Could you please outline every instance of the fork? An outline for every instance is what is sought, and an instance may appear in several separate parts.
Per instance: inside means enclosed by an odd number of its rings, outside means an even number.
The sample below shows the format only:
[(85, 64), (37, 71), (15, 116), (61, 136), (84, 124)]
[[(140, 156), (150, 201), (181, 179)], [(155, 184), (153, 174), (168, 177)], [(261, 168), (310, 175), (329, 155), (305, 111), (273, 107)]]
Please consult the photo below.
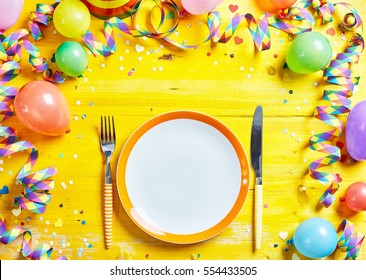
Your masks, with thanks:
[(100, 141), (101, 149), (105, 156), (106, 161), (105, 162), (105, 172), (104, 195), (104, 226), (105, 242), (105, 246), (108, 250), (112, 243), (112, 228), (113, 206), (113, 194), (112, 177), (110, 163), (110, 159), (116, 145), (115, 127), (114, 122), (114, 117), (107, 116), (101, 116), (101, 122)]

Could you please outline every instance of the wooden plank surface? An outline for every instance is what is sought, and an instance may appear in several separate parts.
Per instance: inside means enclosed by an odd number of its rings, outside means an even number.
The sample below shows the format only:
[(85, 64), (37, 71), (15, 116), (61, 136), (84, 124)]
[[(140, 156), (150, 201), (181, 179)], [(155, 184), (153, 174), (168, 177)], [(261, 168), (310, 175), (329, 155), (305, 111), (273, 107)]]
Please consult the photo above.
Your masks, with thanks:
[[(336, 194), (336, 202), (329, 208), (319, 207), (319, 199), (326, 187), (311, 179), (308, 173), (308, 163), (323, 155), (309, 150), (308, 139), (312, 134), (325, 131), (330, 127), (313, 117), (315, 107), (323, 103), (322, 92), (325, 87), (321, 72), (308, 75), (297, 75), (283, 68), (287, 48), (291, 43), (286, 33), (271, 28), (272, 46), (270, 50), (259, 53), (255, 51), (248, 29), (243, 21), (234, 35), (243, 39), (243, 43), (237, 44), (232, 40), (225, 44), (203, 43), (196, 49), (183, 50), (172, 46), (163, 40), (148, 38), (136, 38), (117, 32), (117, 52), (108, 58), (96, 57), (89, 53), (89, 68), (81, 78), (74, 78), (59, 86), (70, 106), (73, 118), (70, 133), (59, 137), (48, 137), (29, 131), (15, 117), (5, 121), (1, 124), (16, 128), (21, 138), (35, 144), (40, 154), (35, 169), (40, 169), (52, 165), (57, 167), (58, 173), (54, 178), (56, 187), (52, 192), (52, 200), (45, 214), (39, 215), (24, 210), (17, 218), (12, 214), (14, 197), (23, 190), (14, 183), (16, 174), (26, 159), (27, 153), (18, 153), (2, 159), (1, 186), (9, 185), (10, 194), (0, 196), (0, 212), (6, 217), (8, 228), (22, 224), (31, 230), (37, 243), (50, 243), (54, 248), (53, 258), (63, 255), (71, 259), (177, 259), (181, 260), (200, 259), (291, 259), (294, 254), (300, 255), (293, 246), (285, 244), (301, 221), (311, 217), (325, 217), (336, 227), (346, 218), (353, 222), (357, 230), (366, 234), (366, 213), (352, 213), (341, 199), (348, 185), (357, 181), (365, 181), (366, 163), (347, 160), (325, 168), (331, 172), (339, 173), (343, 179), (340, 190)], [(253, 253), (253, 172), (251, 171), (251, 188), (246, 202), (239, 215), (227, 229), (217, 236), (204, 242), (190, 245), (175, 245), (159, 241), (141, 231), (129, 218), (123, 208), (116, 190), (114, 202), (114, 244), (110, 250), (104, 249), (102, 221), (102, 203), (103, 161), (99, 146), (98, 131), (100, 114), (114, 114), (117, 128), (117, 147), (112, 159), (113, 172), (115, 172), (119, 154), (126, 140), (143, 122), (158, 114), (174, 110), (194, 110), (212, 115), (227, 125), (238, 136), (249, 157), (251, 124), (254, 110), (259, 103), (264, 107), (264, 168), (263, 172), (264, 196), (262, 250)], [(206, 35), (205, 17), (188, 16), (181, 21), (176, 38), (190, 42), (201, 42)], [(255, 1), (226, 0), (217, 8), (222, 14), (223, 25), (227, 24), (232, 13), (229, 8), (230, 4), (238, 5), (240, 14), (249, 12), (258, 17), (264, 12)], [(43, 29), (46, 38), (36, 43), (45, 57), (51, 57), (58, 45), (67, 40), (55, 31), (53, 24)], [(332, 44), (334, 55), (346, 47), (336, 26), (341, 15), (337, 15), (333, 24), (321, 25), (318, 20), (314, 29), (324, 33)], [(356, 76), (361, 76), (360, 83), (352, 99), (354, 105), (363, 99), (365, 90), (364, 76), (366, 71), (363, 53), (360, 63), (352, 68)], [(0, 245), (0, 259), (23, 259), (17, 251), (20, 245), (20, 238), (7, 245)], [(23, 73), (9, 84), (19, 87), (28, 82), (37, 78), (24, 58), (21, 64)], [(35, 9), (36, 0), (28, 0), (25, 5), (18, 23), (9, 32), (25, 27), (30, 12)], [(103, 21), (92, 17), (91, 30), (104, 42), (102, 31)], [(362, 15), (366, 15), (366, 7), (363, 1), (348, 0)], [(366, 248), (364, 243), (358, 259), (366, 259)], [(325, 34), (329, 27), (335, 27), (335, 36)], [(144, 48), (143, 52), (136, 52), (136, 44)], [(288, 237), (283, 240), (279, 233), (288, 233)], [(276, 70), (272, 75), (268, 73), (271, 66)], [(164, 55), (171, 55), (169, 60), (161, 59)], [(345, 142), (344, 136), (337, 141)], [(337, 258), (332, 254), (329, 259)]]

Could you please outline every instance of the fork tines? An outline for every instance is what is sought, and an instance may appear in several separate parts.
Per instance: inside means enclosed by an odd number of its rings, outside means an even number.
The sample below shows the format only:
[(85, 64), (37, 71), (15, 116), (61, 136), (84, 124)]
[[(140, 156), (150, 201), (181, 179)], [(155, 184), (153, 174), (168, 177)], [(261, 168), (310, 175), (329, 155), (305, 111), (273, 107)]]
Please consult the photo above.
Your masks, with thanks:
[(101, 138), (102, 141), (111, 142), (116, 139), (115, 132), (114, 117), (106, 116), (101, 116), (101, 130), (100, 134)]

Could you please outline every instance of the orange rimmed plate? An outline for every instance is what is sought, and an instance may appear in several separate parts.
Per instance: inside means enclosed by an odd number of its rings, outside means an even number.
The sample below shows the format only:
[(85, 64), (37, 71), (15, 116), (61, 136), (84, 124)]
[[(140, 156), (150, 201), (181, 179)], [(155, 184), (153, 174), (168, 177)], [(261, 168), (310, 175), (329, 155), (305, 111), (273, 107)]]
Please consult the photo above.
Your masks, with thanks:
[(130, 217), (143, 231), (160, 240), (172, 243), (187, 244), (206, 240), (220, 233), (233, 221), (240, 211), (247, 197), (249, 180), (249, 167), (246, 154), (240, 142), (233, 132), (221, 122), (210, 116), (202, 113), (191, 111), (174, 111), (159, 115), (142, 124), (129, 138), (123, 148), (119, 158), (117, 169), (117, 185), (119, 196), (126, 211)]

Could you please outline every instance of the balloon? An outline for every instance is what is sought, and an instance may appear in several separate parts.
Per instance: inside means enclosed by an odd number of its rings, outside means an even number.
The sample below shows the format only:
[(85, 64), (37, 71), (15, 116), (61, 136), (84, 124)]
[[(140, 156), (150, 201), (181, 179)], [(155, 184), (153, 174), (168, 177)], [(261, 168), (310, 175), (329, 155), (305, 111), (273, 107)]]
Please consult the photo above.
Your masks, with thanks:
[(293, 238), (293, 242), (297, 250), (303, 255), (310, 258), (317, 259), (324, 258), (330, 255), (337, 248), (338, 239), (336, 231), (332, 224), (324, 219), (320, 218), (310, 218), (301, 223), (297, 228), (294, 234)]
[(107, 1), (103, 0), (81, 0), (88, 8), (91, 13), (95, 16), (102, 19), (107, 19), (113, 17), (117, 17), (121, 19), (126, 18), (130, 16), (136, 11), (137, 5), (138, 0), (111, 0)]
[(68, 130), (71, 122), (71, 116), (68, 104), (61, 91), (52, 83), (45, 81), (32, 81), (22, 87), (15, 98), (14, 103), (14, 111), (20, 122), (22, 122), (26, 127), (35, 132), (52, 136), (62, 135)]
[(280, 9), (286, 9), (292, 6), (297, 0), (272, 0), (270, 1), (274, 4), (273, 5)]
[(355, 182), (348, 187), (345, 194), (345, 201), (348, 207), (353, 210), (358, 212), (361, 211), (366, 211), (366, 183), (362, 182)]
[(83, 46), (76, 42), (72, 41), (66, 41), (60, 45), (57, 49), (55, 53), (55, 57), (56, 63), (62, 72), (69, 76), (76, 77), (82, 75), (86, 69), (88, 65), (88, 59), (87, 54)]
[(366, 123), (366, 100), (360, 102), (352, 108), (348, 116), (346, 124), (346, 146), (348, 152), (352, 158), (358, 161), (366, 160), (366, 129), (365, 131)]
[(321, 34), (317, 32), (306, 32), (297, 36), (292, 43), (287, 52), (286, 57), (286, 63), (289, 68), (294, 72), (300, 74), (307, 74), (311, 73), (316, 72), (322, 69), (330, 62), (332, 55), (332, 49), (330, 44), (328, 40)]
[(199, 15), (207, 13), (211, 11), (219, 5), (224, 0), (182, 0), (182, 5), (186, 11), (190, 13), (190, 14)]
[(83, 35), (88, 31), (90, 24), (91, 18), (90, 13), (87, 7), (81, 2), (77, 0), (68, 0), (60, 3), (56, 8), (54, 12), (53, 19), (54, 25), (57, 31), (64, 36), (70, 38), (75, 38), (79, 36)]
[(24, 0), (0, 0), (0, 30), (3, 29), (7, 29), (13, 26), (17, 21), (22, 11)]
[(269, 13), (277, 13), (278, 9), (278, 8), (274, 6), (274, 4), (270, 1), (272, 0), (258, 0), (256, 3), (259, 7), (262, 10)]

